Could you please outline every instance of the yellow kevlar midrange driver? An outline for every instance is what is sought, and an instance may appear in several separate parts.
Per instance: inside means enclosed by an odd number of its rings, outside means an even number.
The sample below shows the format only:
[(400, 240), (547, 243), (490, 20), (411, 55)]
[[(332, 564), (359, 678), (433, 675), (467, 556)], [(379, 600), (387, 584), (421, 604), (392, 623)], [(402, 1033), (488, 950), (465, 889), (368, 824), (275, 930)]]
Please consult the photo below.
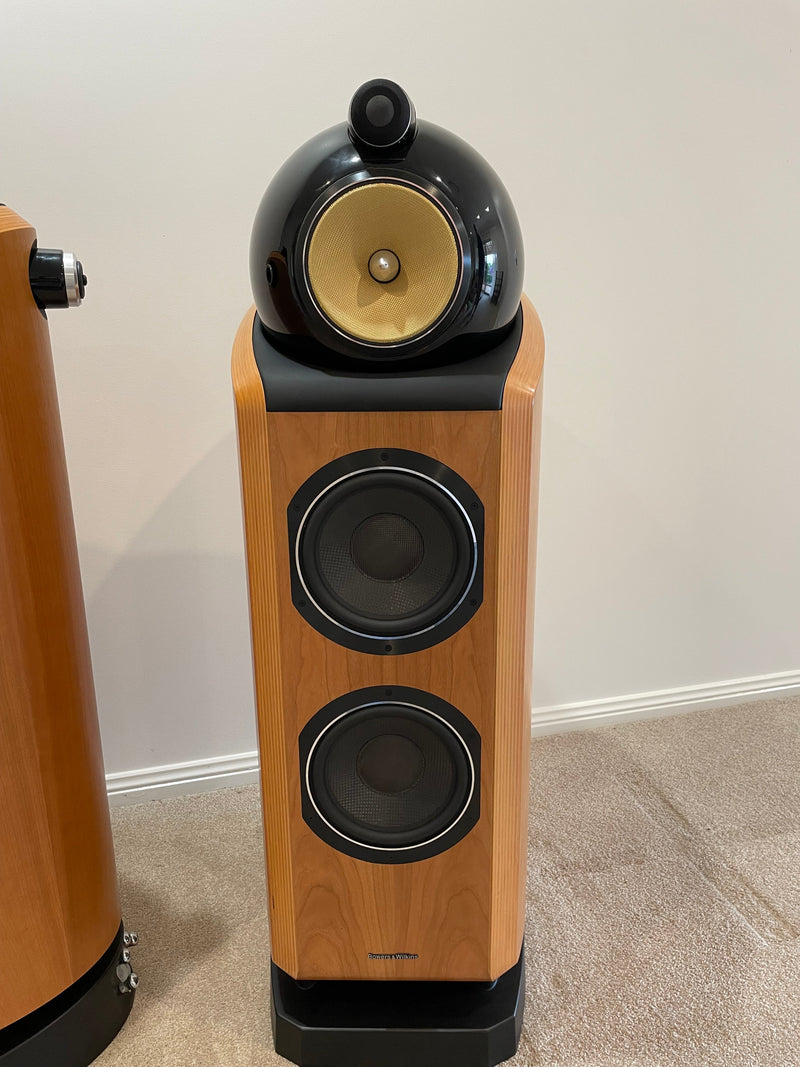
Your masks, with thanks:
[(461, 254), (453, 229), (442, 209), (429, 197), (403, 184), (384, 181), (363, 183), (339, 196), (322, 212), (309, 237), (306, 273), (311, 293), (322, 311), (343, 333), (372, 344), (398, 344), (427, 332), (448, 311), (461, 277)]

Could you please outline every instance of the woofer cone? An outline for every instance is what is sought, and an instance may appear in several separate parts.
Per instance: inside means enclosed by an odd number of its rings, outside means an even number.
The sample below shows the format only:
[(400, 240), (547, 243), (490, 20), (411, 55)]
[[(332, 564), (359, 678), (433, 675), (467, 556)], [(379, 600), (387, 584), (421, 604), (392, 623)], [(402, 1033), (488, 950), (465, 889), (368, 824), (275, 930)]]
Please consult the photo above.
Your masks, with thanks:
[(298, 576), (311, 601), (328, 619), (355, 634), (373, 638), (397, 638), (417, 634), (435, 626), (450, 615), (464, 599), (475, 575), (477, 555), (475, 531), (465, 510), (453, 494), (432, 479), (409, 469), (380, 467), (351, 473), (324, 489), (309, 506), (298, 531), (295, 551)]
[(422, 707), (387, 701), (357, 708), (335, 718), (313, 742), (306, 764), (306, 788), (314, 808), (330, 829), (352, 844), (379, 850), (406, 849), (428, 845), (452, 831), (468, 808), (475, 788), (475, 767), (467, 743), (444, 718)]

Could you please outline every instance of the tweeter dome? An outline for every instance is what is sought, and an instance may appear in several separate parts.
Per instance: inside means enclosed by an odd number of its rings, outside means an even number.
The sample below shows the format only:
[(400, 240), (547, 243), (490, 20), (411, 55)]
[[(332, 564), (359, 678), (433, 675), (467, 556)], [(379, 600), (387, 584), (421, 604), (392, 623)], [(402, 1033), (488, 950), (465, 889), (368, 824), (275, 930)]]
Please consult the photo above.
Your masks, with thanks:
[(236, 335), (232, 362), (244, 507), (271, 925), (273, 1019), (276, 1049), (300, 1065), (405, 1067), (409, 1062), (485, 1067), (513, 1055), (521, 1025), (530, 689), (543, 337), (536, 311), (522, 294), (523, 249), (516, 215), (501, 181), (481, 156), (455, 135), (417, 118), (411, 100), (396, 83), (380, 79), (363, 84), (351, 102), (348, 121), (311, 139), (278, 171), (264, 195), (253, 226), (249, 263), (255, 302)]

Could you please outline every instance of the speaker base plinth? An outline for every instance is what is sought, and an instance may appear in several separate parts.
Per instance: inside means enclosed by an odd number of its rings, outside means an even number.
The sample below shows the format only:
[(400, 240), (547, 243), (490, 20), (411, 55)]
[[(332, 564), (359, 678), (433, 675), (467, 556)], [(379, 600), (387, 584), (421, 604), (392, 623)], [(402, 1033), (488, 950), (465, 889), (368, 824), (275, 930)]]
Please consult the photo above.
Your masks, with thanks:
[(133, 1006), (135, 992), (121, 993), (116, 971), (124, 945), (122, 924), (113, 942), (100, 959), (84, 976), (53, 999), (22, 1019), (0, 1030), (0, 1067), (41, 1067), (46, 1064), (61, 1067), (86, 1067), (110, 1044), (124, 1024)]
[(303, 1067), (491, 1067), (515, 1055), (524, 1015), (524, 948), (517, 963), (493, 984), (473, 982), (415, 981), (319, 981), (306, 988), (272, 963), (272, 1021), (276, 1052)]

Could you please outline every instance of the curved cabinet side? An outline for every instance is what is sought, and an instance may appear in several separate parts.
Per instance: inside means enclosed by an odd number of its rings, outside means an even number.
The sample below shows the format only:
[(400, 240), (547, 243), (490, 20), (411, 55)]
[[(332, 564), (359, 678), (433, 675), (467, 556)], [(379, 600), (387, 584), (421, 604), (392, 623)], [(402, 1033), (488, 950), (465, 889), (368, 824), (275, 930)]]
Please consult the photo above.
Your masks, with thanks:
[(252, 335), (255, 311), (253, 307), (243, 318), (234, 342), (231, 368), (237, 419), (244, 524), (247, 555), (252, 644), (261, 769), (260, 776), (267, 866), (272, 956), (276, 965), (291, 975), (298, 973), (292, 874), (292, 855), (287, 800), (289, 792), (285, 759), (286, 723), (282, 695), (280, 634), (276, 624), (279, 617), (273, 515), (269, 490), (270, 482), (267, 413), (262, 382), (253, 356)]
[(495, 696), (495, 803), (492, 885), (492, 977), (496, 977), (508, 970), (518, 960), (524, 932), (527, 859), (528, 788), (532, 696), (531, 691), (536, 550), (544, 348), (542, 325), (531, 302), (523, 296), (523, 330), (519, 350), (506, 381), (501, 416), (500, 477), (497, 559), (497, 610)]
[(33, 300), (28, 280), (28, 258), (37, 234), (7, 206), (0, 209), (0, 812), (0, 1029), (34, 1011), (78, 980), (106, 952), (121, 922), (118, 892), (81, 583), (47, 322)]

